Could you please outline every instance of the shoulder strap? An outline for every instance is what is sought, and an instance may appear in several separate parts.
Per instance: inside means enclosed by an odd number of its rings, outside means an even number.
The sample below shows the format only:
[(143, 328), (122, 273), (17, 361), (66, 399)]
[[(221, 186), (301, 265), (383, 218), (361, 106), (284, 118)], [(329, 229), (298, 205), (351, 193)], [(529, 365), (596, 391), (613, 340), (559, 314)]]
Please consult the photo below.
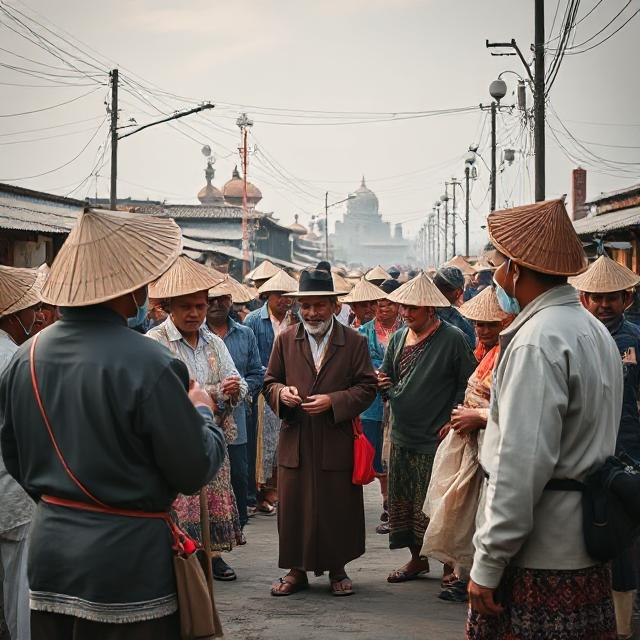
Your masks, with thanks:
[(57, 456), (67, 474), (80, 490), (93, 502), (101, 507), (109, 509), (110, 507), (99, 500), (87, 489), (73, 473), (67, 464), (59, 447), (54, 434), (40, 395), (35, 364), (35, 351), (38, 340), (41, 334), (37, 333), (32, 342), (30, 349), (30, 368), (32, 385), (37, 403), (45, 425)]

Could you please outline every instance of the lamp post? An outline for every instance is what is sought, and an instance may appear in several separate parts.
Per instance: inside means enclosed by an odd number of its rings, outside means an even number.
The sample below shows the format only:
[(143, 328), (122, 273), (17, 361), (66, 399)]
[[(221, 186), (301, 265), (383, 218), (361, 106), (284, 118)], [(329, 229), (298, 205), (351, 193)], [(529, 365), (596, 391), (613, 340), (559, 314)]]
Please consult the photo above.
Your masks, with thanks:
[(325, 260), (329, 261), (329, 242), (328, 219), (328, 209), (332, 207), (345, 202), (352, 199), (356, 198), (356, 194), (349, 194), (348, 197), (335, 202), (330, 204), (328, 202), (328, 197), (329, 193), (328, 190), (325, 194)]
[[(489, 108), (491, 113), (491, 174), (490, 178), (491, 194), (491, 198), (490, 211), (494, 211), (496, 206), (496, 116), (497, 112), (500, 108), (500, 100), (505, 97), (507, 90), (507, 84), (499, 77), (491, 83), (489, 88), (489, 92), (493, 99)], [(486, 109), (486, 106), (480, 105), (480, 109)]]
[(440, 238), (441, 234), (440, 217), (440, 200), (436, 200), (433, 207), (434, 212), (436, 216), (436, 251), (435, 255), (434, 266), (438, 266), (440, 262), (441, 251)]
[(470, 206), (470, 178), (476, 179), (477, 171), (475, 166), (476, 156), (476, 152), (471, 148), (465, 159), (465, 250), (467, 258), (470, 256), (470, 232), (469, 228)]

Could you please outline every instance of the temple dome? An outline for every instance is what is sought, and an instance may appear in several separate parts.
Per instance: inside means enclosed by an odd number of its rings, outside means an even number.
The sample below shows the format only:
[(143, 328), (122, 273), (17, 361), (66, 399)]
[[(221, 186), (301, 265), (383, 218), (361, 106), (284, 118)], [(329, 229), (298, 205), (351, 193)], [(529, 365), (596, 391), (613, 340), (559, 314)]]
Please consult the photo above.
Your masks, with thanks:
[(288, 227), (291, 232), (302, 236), (306, 235), (308, 232), (307, 228), (302, 225), (298, 222), (299, 217), (296, 213), (294, 217), (295, 222)]
[(379, 202), (377, 197), (374, 192), (367, 187), (364, 176), (363, 177), (360, 187), (354, 191), (355, 198), (348, 201), (347, 206), (348, 212), (359, 213), (367, 213), (378, 214)]
[[(233, 171), (231, 179), (223, 186), (223, 196), (227, 203), (238, 206), (242, 206), (243, 192), (243, 180), (240, 175), (236, 166)], [(247, 181), (247, 204), (254, 208), (262, 198), (262, 193), (256, 186)]]
[(207, 183), (198, 193), (197, 197), (202, 205), (221, 205), (225, 202), (221, 191), (212, 185), (212, 180), (215, 174), (211, 160), (209, 160), (205, 170), (205, 174)]

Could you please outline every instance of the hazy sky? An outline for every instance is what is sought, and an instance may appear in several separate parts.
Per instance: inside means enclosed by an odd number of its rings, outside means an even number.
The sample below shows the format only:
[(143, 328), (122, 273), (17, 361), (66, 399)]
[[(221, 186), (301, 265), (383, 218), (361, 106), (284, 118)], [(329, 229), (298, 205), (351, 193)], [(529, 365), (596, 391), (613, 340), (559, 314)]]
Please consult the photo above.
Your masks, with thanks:
[[(100, 159), (108, 133), (104, 102), (108, 94), (106, 70), (118, 64), (122, 78), (120, 124), (133, 116), (139, 125), (205, 98), (218, 105), (205, 116), (192, 116), (173, 126), (161, 125), (120, 142), (118, 195), (191, 203), (204, 183), (202, 144), (210, 144), (217, 158), (214, 184), (221, 188), (236, 164), (239, 133), (234, 121), (240, 111), (247, 111), (254, 121), (249, 177), (264, 193), (260, 208), (289, 223), (297, 212), (304, 224), (323, 208), (325, 189), (335, 201), (357, 187), (363, 174), (378, 196), (383, 217), (414, 235), (451, 176), (463, 177), (463, 158), (470, 143), (477, 143), (486, 162), (490, 162), (488, 114), (475, 110), (469, 113), (360, 124), (364, 112), (381, 114), (467, 107), (489, 102), (488, 85), (503, 69), (525, 73), (517, 57), (491, 57), (484, 41), (516, 39), (528, 59), (533, 38), (533, 0), (442, 1), (429, 0), (201, 1), (129, 0), (125, 1), (9, 0), (0, 6), (21, 10), (69, 41), (65, 44), (39, 26), (30, 25), (39, 35), (77, 55), (78, 74), (46, 51), (8, 30), (17, 26), (6, 14), (0, 15), (0, 116), (40, 109), (95, 91), (73, 102), (28, 115), (0, 117), (0, 180), (47, 191), (77, 196), (108, 195), (109, 157), (96, 178), (87, 179)], [(548, 116), (562, 143), (588, 168), (588, 196), (640, 182), (640, 142), (640, 75), (636, 69), (640, 52), (640, 14), (608, 41), (588, 52), (566, 56), (550, 95), (551, 105), (571, 134), (584, 143), (588, 151), (571, 142), (553, 113)], [(498, 118), (500, 146), (516, 149), (516, 161), (503, 169), (498, 180), (498, 203), (519, 204), (533, 200), (533, 160), (525, 157), (532, 145), (516, 111)], [(590, 41), (624, 6), (628, 0), (605, 0), (577, 26), (572, 41), (575, 52), (597, 43), (640, 8), (640, 0), (634, 0), (612, 25)], [(567, 159), (548, 130), (547, 135), (547, 197), (570, 193), (570, 171), (577, 163)], [(472, 197), (474, 244), (484, 238), (480, 226), (489, 209), (487, 168), (480, 160)], [(558, 12), (551, 38), (557, 35), (567, 0), (546, 1), (547, 32)], [(97, 132), (81, 156), (60, 170), (27, 180), (16, 179), (47, 172), (73, 159)], [(597, 0), (581, 0), (578, 20), (595, 7)], [(616, 162), (607, 166), (588, 156), (589, 152)], [(515, 75), (505, 75), (511, 91), (515, 88)], [(52, 74), (28, 76), (24, 69)], [(359, 112), (351, 115), (312, 112)]]

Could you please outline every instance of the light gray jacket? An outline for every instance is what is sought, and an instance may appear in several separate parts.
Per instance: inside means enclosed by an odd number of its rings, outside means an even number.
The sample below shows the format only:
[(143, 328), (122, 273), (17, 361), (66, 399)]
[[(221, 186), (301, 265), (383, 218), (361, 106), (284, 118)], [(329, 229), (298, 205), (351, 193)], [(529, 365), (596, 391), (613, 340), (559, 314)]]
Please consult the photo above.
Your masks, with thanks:
[(583, 539), (581, 497), (579, 492), (542, 491), (550, 478), (571, 478), (581, 480), (614, 452), (621, 412), (623, 384), (621, 359), (614, 341), (606, 328), (583, 308), (573, 287), (566, 285), (552, 289), (531, 302), (501, 335), (501, 355), (495, 374), (489, 418), (480, 456), (482, 466), (489, 475), (485, 488), (485, 504), (479, 511), (474, 545), (476, 549), (471, 577), (478, 584), (495, 589), (507, 564), (538, 569), (580, 569), (597, 563), (587, 555)]

